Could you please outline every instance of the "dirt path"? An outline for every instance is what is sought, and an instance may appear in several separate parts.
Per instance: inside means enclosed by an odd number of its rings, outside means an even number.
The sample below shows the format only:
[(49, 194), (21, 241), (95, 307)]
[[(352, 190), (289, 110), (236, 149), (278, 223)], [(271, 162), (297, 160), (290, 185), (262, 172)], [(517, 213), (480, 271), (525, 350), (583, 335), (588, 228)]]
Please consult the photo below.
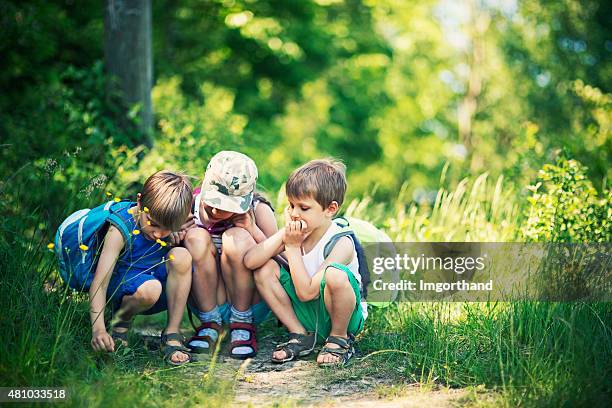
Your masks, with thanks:
[[(277, 332), (261, 336), (259, 340), (260, 349), (257, 356), (244, 362), (229, 358), (227, 354), (227, 341), (223, 344), (215, 365), (215, 374), (223, 378), (236, 378), (234, 406), (239, 407), (279, 406), (334, 407), (348, 404), (352, 407), (455, 407), (465, 405), (467, 390), (440, 389), (424, 390), (417, 384), (397, 384), (395, 380), (383, 372), (375, 372), (357, 357), (347, 369), (322, 369), (317, 366), (314, 354), (305, 359), (279, 365), (270, 362), (270, 357), (275, 344), (283, 340), (283, 335)], [(202, 376), (208, 371), (208, 365), (194, 367), (193, 375)], [(144, 337), (149, 337), (153, 332), (145, 330), (139, 330)], [(201, 356), (198, 361), (210, 361), (210, 356)]]

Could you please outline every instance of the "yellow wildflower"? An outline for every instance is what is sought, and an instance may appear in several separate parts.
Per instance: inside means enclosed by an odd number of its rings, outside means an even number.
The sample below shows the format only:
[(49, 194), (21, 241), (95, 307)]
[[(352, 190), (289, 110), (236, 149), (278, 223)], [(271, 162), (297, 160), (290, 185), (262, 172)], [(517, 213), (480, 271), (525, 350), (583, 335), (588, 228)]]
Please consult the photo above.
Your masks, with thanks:
[(107, 191), (106, 193), (106, 197), (107, 195), (108, 197), (112, 196), (112, 193)]
[(131, 215), (134, 214), (134, 208), (131, 208), (127, 210), (127, 213)]
[(145, 206), (144, 208), (144, 212), (147, 213), (149, 213), (149, 211), (148, 207)]
[(55, 246), (54, 243), (52, 243), (52, 242), (48, 244), (47, 247), (47, 248), (51, 250), (54, 249)]
[(162, 239), (157, 239), (156, 242), (160, 244), (163, 247), (167, 246), (167, 243), (166, 242), (161, 240)]
[(151, 222), (149, 221), (147, 221), (147, 225), (151, 225)]
[(134, 235), (138, 235), (140, 234), (140, 230), (138, 229), (134, 229), (133, 232)]
[(120, 202), (121, 200), (121, 198), (117, 197), (115, 197), (114, 200), (116, 202)]
[(87, 246), (83, 244), (82, 244), (78, 246), (80, 247), (79, 248), (84, 251), (87, 251), (89, 249), (88, 246)]
[(174, 255), (170, 254), (169, 257), (170, 260), (174, 260), (175, 259)]

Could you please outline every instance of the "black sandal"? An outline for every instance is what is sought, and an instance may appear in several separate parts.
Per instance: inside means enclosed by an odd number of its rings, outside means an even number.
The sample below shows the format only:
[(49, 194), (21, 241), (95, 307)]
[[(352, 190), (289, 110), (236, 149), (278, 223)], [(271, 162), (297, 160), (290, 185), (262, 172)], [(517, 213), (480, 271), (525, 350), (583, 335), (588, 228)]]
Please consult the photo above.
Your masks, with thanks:
[[(124, 347), (128, 347), (128, 333), (131, 327), (133, 319), (129, 321), (118, 321), (112, 325), (111, 334), (111, 338), (115, 341), (116, 345), (119, 344)], [(124, 332), (119, 332), (115, 330), (117, 328), (128, 329)]]
[(337, 336), (328, 336), (324, 343), (330, 343), (338, 345), (338, 348), (331, 348), (324, 346), (320, 351), (318, 355), (319, 357), (323, 354), (330, 354), (340, 358), (337, 362), (325, 363), (318, 363), (319, 367), (337, 367), (346, 365), (355, 353), (354, 344), (355, 340), (353, 335), (349, 333), (348, 338), (344, 338)]
[(276, 359), (272, 356), (271, 361), (275, 363), (283, 363), (297, 359), (297, 358), (309, 355), (314, 349), (316, 342), (315, 334), (309, 334), (289, 333), (289, 340), (286, 342), (278, 344), (275, 348), (274, 352), (279, 351), (284, 351), (286, 356), (284, 359)]
[[(163, 355), (164, 360), (169, 364), (175, 366), (180, 366), (184, 364), (188, 363), (192, 361), (192, 357), (190, 352), (188, 348), (183, 345), (183, 336), (178, 333), (161, 333), (161, 340), (160, 349)], [(188, 359), (184, 361), (180, 362), (172, 361), (171, 357), (177, 352), (179, 351), (187, 355)], [(168, 341), (177, 341), (181, 343), (181, 346), (169, 345)]]

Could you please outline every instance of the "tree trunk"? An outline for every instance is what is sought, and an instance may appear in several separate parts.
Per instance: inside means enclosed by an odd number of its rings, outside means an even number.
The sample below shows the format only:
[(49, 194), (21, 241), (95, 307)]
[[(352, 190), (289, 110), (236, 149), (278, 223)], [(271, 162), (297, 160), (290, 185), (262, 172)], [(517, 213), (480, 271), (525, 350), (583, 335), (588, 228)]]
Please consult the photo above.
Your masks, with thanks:
[(152, 143), (153, 115), (151, 98), (152, 76), (152, 37), (151, 4), (150, 0), (105, 0), (104, 43), (105, 66), (110, 78), (109, 85), (113, 91), (119, 91), (127, 111), (123, 111), (119, 123), (125, 130), (130, 127), (123, 127), (127, 118), (127, 113), (136, 106), (138, 110), (138, 123), (141, 135), (138, 141), (150, 147)]
[(470, 13), (469, 30), (471, 42), (471, 52), (468, 56), (469, 75), (466, 94), (460, 102), (458, 108), (458, 117), (459, 139), (467, 149), (468, 155), (467, 157), (470, 162), (470, 168), (472, 172), (478, 172), (482, 171), (482, 158), (474, 154), (474, 147), (475, 143), (473, 131), (473, 125), (474, 117), (478, 109), (478, 104), (481, 94), (483, 86), (483, 77), (482, 73), (485, 60), (485, 35), (490, 23), (490, 18), (488, 13), (484, 11), (477, 4), (475, 0), (468, 0)]

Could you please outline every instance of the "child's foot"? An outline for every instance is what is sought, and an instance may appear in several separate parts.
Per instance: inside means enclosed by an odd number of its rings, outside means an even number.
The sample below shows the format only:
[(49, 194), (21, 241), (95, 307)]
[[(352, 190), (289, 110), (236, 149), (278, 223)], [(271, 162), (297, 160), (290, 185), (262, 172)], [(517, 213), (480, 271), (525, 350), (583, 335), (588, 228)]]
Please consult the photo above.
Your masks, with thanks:
[(244, 359), (252, 357), (257, 354), (256, 332), (255, 327), (252, 323), (231, 322), (230, 325), (230, 333), (231, 337), (230, 348), (230, 357), (238, 359)]
[(133, 320), (125, 321), (120, 320), (113, 324), (111, 331), (111, 336), (115, 343), (115, 349), (120, 345), (124, 347), (128, 347), (128, 333), (131, 326)]
[(177, 333), (162, 333), (161, 338), (161, 344), (160, 348), (164, 356), (164, 360), (169, 364), (177, 366), (187, 363), (191, 361), (191, 355), (188, 350), (183, 344), (183, 339), (181, 335)]
[(277, 345), (272, 355), (271, 361), (275, 363), (283, 363), (308, 355), (313, 351), (315, 344), (315, 338), (313, 334), (289, 333), (289, 341)]
[(196, 334), (190, 338), (187, 344), (191, 351), (198, 354), (203, 354), (212, 352), (216, 349), (216, 345), (222, 335), (223, 329), (217, 322), (203, 322), (196, 330)]
[(338, 366), (347, 364), (348, 362), (354, 354), (354, 338), (350, 333), (347, 338), (336, 336), (328, 336), (324, 345), (317, 357), (317, 362), (319, 366)]

